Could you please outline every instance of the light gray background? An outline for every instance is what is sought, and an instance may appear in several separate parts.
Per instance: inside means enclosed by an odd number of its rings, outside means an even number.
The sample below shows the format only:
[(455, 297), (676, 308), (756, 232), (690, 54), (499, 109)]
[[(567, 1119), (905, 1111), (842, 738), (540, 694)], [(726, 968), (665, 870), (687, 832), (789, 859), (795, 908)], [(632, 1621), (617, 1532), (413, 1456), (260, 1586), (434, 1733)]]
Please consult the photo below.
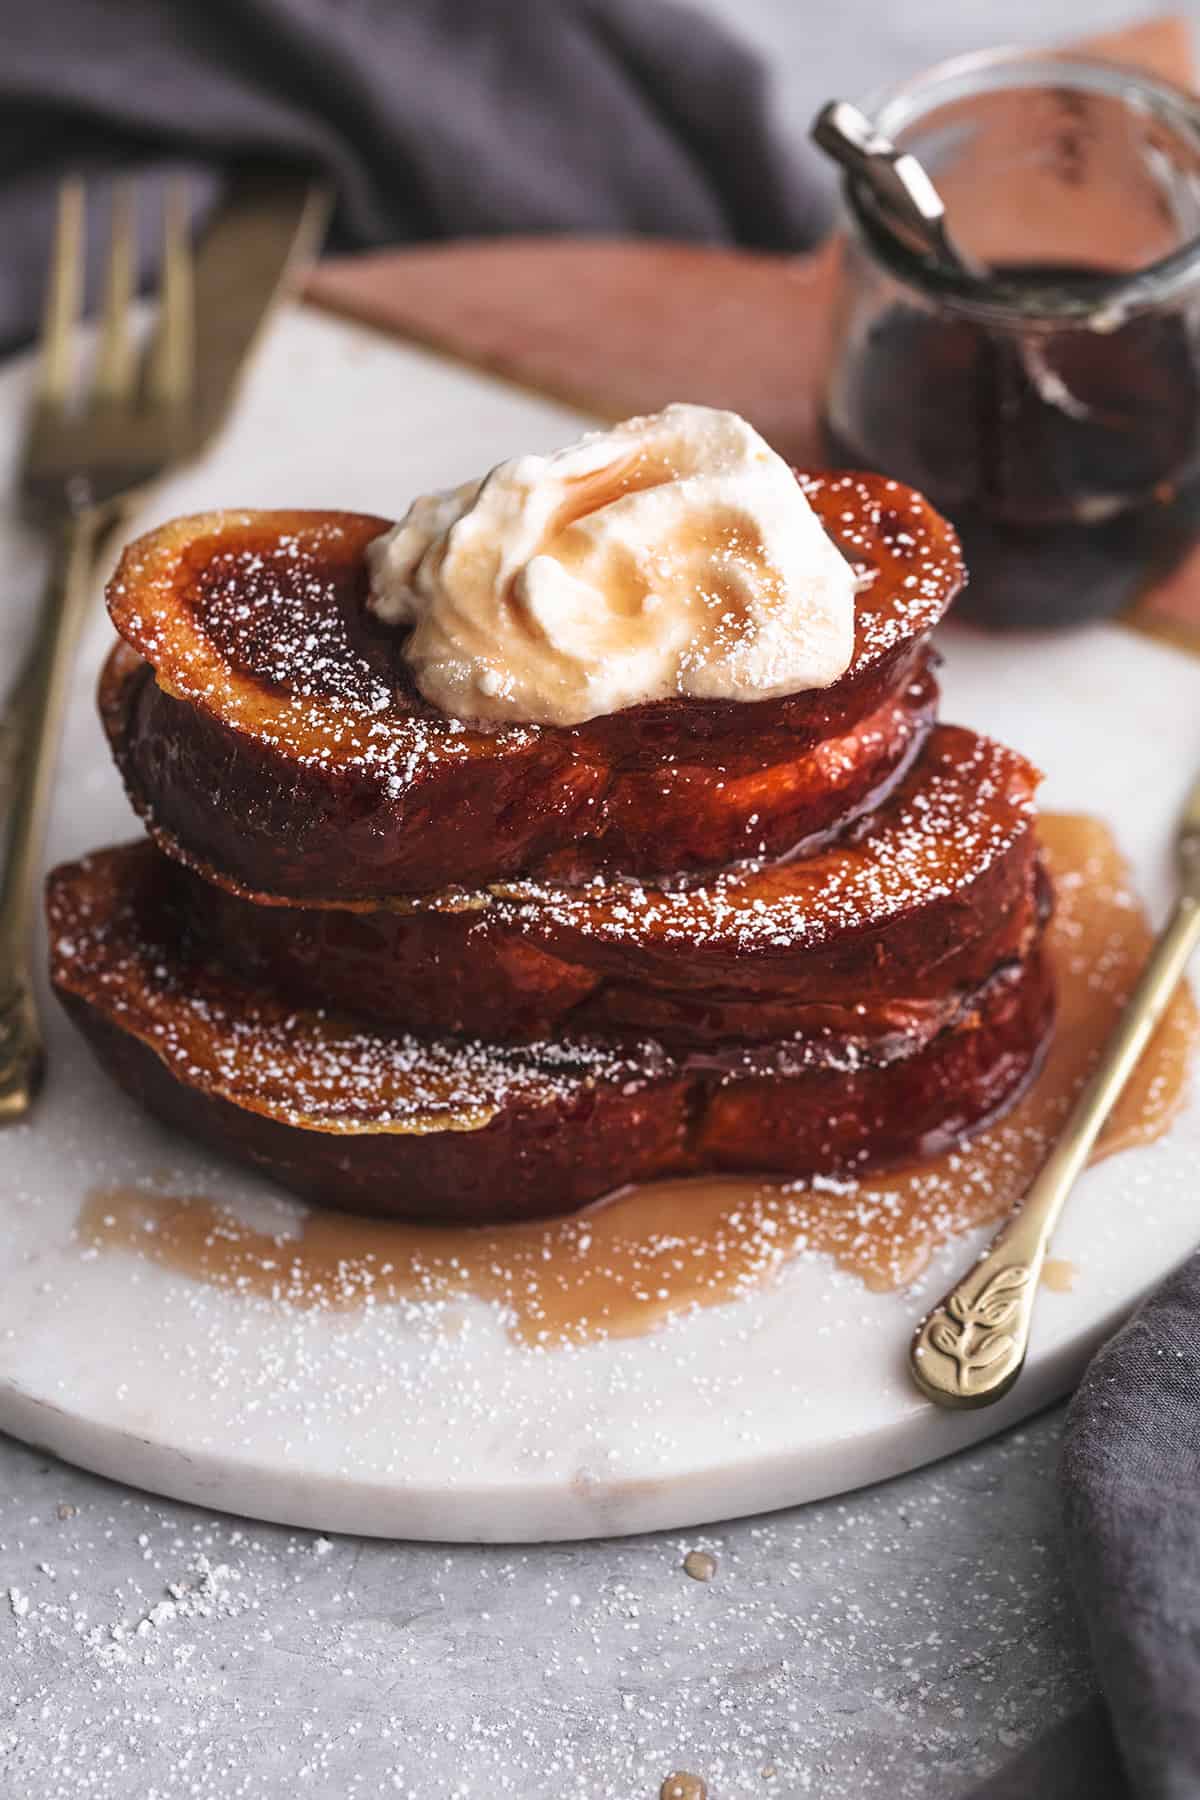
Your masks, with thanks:
[[(1054, 1413), (974, 1453), (862, 1494), (701, 1533), (532, 1550), (392, 1546), (249, 1525), (133, 1494), (0, 1439), (0, 1793), (28, 1800), (174, 1800), (296, 1795), (641, 1800), (678, 1767), (704, 1775), (713, 1800), (820, 1795), (823, 1800), (951, 1800), (1091, 1692), (1091, 1673), (1062, 1573), (1053, 1476), (1060, 1417)], [(1158, 9), (1121, 0), (706, 0), (772, 57), (780, 108), (797, 133), (824, 97), (861, 93), (941, 55), (1003, 40), (1044, 41), (1111, 27)], [(716, 1579), (701, 1585), (681, 1572), (682, 1554), (699, 1545), (717, 1552)]]

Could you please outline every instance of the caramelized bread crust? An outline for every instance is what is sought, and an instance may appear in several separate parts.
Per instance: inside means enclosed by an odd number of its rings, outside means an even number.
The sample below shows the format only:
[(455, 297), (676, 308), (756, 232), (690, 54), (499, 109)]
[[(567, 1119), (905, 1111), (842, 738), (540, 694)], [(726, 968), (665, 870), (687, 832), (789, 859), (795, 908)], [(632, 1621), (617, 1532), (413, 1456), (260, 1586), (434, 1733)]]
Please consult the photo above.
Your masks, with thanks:
[(878, 1066), (788, 1067), (785, 1046), (774, 1072), (688, 1069), (652, 1043), (636, 1051), (584, 1043), (507, 1047), (384, 1034), (324, 1011), (304, 1011), (206, 961), (195, 960), (163, 898), (155, 859), (137, 846), (61, 867), (49, 878), (48, 907), (54, 988), (111, 1074), (157, 1116), (269, 1174), (307, 1199), (343, 1209), (442, 1222), (489, 1223), (575, 1209), (627, 1182), (719, 1167), (792, 1174), (847, 1171), (930, 1154), (1013, 1100), (1035, 1066), (1053, 1012), (1050, 978), (1039, 950), (988, 979), (958, 1022), (909, 1055)]
[(802, 860), (736, 871), (696, 886), (666, 890), (602, 879), (577, 888), (525, 883), (467, 894), (461, 891), (364, 910), (258, 906), (218, 890), (181, 869), (171, 874), (173, 904), (196, 944), (227, 959), (231, 969), (302, 1004), (330, 1007), (424, 1036), (463, 1035), (510, 1043), (554, 1036), (653, 1037), (677, 1050), (763, 1042), (797, 1035), (833, 1039), (871, 1055), (925, 1041), (957, 1016), (965, 997), (1002, 964), (1024, 956), (1038, 925), (1037, 863), (1032, 808), (1037, 773), (1017, 754), (961, 728), (938, 726), (918, 762), (875, 814), (851, 835)]
[(113, 655), (102, 678), (101, 712), (131, 797), (162, 847), (235, 891), (314, 902), (381, 898), (533, 874), (573, 882), (610, 869), (638, 876), (710, 869), (750, 855), (778, 856), (871, 806), (913, 755), (933, 711), (925, 641), (962, 584), (962, 560), (951, 527), (911, 489), (875, 476), (804, 476), (801, 482), (830, 533), (872, 581), (858, 601), (855, 652), (847, 674), (830, 688), (752, 704), (670, 699), (569, 728), (527, 726), (478, 730), (441, 715), (415, 692), (402, 657), (403, 635), (377, 625), (365, 611), (365, 548), (388, 521), (350, 513), (226, 512), (179, 520), (129, 546), (109, 587), (110, 613), (127, 646)]
[(223, 513), (175, 522), (129, 548), (109, 589), (110, 611), (123, 638), (101, 677), (101, 711), (128, 788), (154, 839), (60, 867), (48, 883), (52, 978), (61, 999), (114, 1077), (156, 1114), (325, 1205), (412, 1219), (481, 1224), (574, 1210), (629, 1182), (724, 1168), (792, 1175), (849, 1172), (932, 1154), (1011, 1103), (1035, 1067), (1053, 1015), (1052, 983), (1040, 946), (1048, 899), (1032, 829), (1036, 771), (1017, 754), (961, 728), (938, 725), (928, 637), (963, 579), (952, 529), (909, 488), (871, 476), (799, 477), (829, 532), (872, 580), (857, 602), (855, 656), (833, 687), (751, 705), (674, 699), (570, 728), (474, 728), (437, 713), (412, 688), (399, 635), (367, 615), (365, 550), (387, 521), (346, 513)]

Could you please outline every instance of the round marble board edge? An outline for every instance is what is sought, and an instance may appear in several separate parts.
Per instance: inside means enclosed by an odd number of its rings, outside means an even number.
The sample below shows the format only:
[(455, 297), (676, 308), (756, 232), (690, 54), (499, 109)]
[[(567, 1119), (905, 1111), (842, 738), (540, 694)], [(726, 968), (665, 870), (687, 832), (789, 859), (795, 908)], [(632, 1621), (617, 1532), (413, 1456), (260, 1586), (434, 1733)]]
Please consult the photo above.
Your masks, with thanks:
[[(676, 1320), (646, 1337), (544, 1351), (512, 1345), (496, 1313), (476, 1301), (432, 1309), (400, 1303), (354, 1314), (304, 1313), (205, 1287), (130, 1255), (85, 1250), (71, 1234), (82, 1201), (93, 1188), (150, 1180), (172, 1193), (218, 1193), (249, 1221), (286, 1231), (300, 1212), (271, 1189), (159, 1129), (116, 1093), (49, 1001), (51, 1079), (34, 1119), (2, 1138), (4, 1234), (0, 1235), (0, 1428), (103, 1474), (207, 1507), (318, 1529), (441, 1540), (532, 1541), (677, 1528), (829, 1495), (915, 1467), (1004, 1428), (1067, 1391), (1097, 1343), (1193, 1244), (1200, 1108), (1195, 1096), (1163, 1142), (1110, 1159), (1084, 1176), (1054, 1248), (1079, 1269), (1072, 1291), (1042, 1293), (1026, 1373), (1005, 1401), (982, 1412), (942, 1414), (909, 1387), (903, 1359), (912, 1323), (980, 1239), (957, 1240), (907, 1293), (876, 1295), (822, 1261), (797, 1260), (771, 1288)], [(345, 505), (394, 514), (415, 490), (459, 480), (519, 447), (552, 447), (587, 423), (582, 416), (421, 352), (297, 307), (283, 315), (256, 363), (228, 431), (211, 455), (157, 492), (143, 522), (216, 505)], [(985, 641), (953, 628), (945, 634), (944, 714), (1009, 739), (1046, 770), (1045, 804), (1100, 813), (1114, 828), (1156, 915), (1167, 902), (1171, 822), (1200, 753), (1200, 668), (1180, 653), (1108, 626), (1060, 639)], [(92, 688), (109, 632), (97, 605), (77, 670), (48, 861), (131, 835), (134, 827), (96, 724)], [(40, 579), (39, 546), (9, 519), (2, 527), (14, 594), (0, 621), (0, 664), (13, 668)], [(0, 372), (0, 449), (9, 482), (31, 368), (22, 360)]]

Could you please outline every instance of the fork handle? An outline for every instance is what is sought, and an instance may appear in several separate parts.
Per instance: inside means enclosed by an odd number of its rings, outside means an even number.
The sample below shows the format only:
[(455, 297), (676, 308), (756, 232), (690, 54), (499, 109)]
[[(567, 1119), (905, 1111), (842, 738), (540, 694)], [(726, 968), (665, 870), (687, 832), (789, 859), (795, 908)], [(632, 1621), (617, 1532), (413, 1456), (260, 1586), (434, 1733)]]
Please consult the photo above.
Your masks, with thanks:
[(999, 1400), (1017, 1379), (1025, 1358), (1038, 1282), (1047, 1249), (1069, 1192), (1086, 1163), (1100, 1131), (1162, 1017), (1200, 939), (1200, 893), (1184, 893), (1157, 941), (1096, 1069), (1081, 1092), (1058, 1139), (1017, 1211), (966, 1275), (918, 1326), (910, 1351), (910, 1368), (917, 1386), (934, 1403), (953, 1408), (977, 1407)]
[(40, 1078), (43, 1059), (42, 1035), (33, 996), (29, 939), (53, 781), (75, 645), (81, 624), (99, 516), (86, 509), (68, 516), (58, 531), (21, 708), (25, 729), (14, 781), (5, 859), (0, 877), (0, 1124), (15, 1122), (27, 1114)]
[[(14, 789), (19, 766), (29, 699), (29, 690), (39, 658), (40, 643), (34, 642), (29, 647), (16, 675), (9, 684), (0, 705), (0, 814), (6, 816), (10, 797)], [(130, 502), (115, 501), (93, 532), (91, 554), (93, 567), (102, 567), (111, 560), (116, 544), (133, 508)]]

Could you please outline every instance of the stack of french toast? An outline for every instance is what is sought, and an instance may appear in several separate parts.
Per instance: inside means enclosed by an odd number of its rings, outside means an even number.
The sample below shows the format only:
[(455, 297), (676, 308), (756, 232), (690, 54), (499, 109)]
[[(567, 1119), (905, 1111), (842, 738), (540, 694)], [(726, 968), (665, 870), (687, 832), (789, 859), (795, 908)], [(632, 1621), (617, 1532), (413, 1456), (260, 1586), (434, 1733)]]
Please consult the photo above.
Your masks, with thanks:
[(652, 1177), (724, 1171), (843, 1175), (918, 1158), (957, 1140), (1007, 1105), (1026, 1083), (1050, 1026), (1052, 987), (1040, 946), (1048, 901), (1033, 830), (1036, 771), (1019, 754), (965, 729), (938, 723), (931, 635), (964, 579), (951, 527), (913, 491), (880, 477), (800, 475), (809, 504), (860, 578), (851, 664), (831, 686), (750, 703), (671, 697), (577, 724), (477, 726), (439, 712), (415, 687), (399, 635), (366, 607), (367, 549), (389, 521), (350, 513), (226, 512), (175, 521), (129, 547), (108, 590), (120, 639), (101, 676), (101, 711), (113, 753), (148, 837), (56, 869), (48, 890), (53, 984), (107, 1070), (155, 1114), (321, 1204), (412, 1219), (476, 1224), (565, 1212)]

